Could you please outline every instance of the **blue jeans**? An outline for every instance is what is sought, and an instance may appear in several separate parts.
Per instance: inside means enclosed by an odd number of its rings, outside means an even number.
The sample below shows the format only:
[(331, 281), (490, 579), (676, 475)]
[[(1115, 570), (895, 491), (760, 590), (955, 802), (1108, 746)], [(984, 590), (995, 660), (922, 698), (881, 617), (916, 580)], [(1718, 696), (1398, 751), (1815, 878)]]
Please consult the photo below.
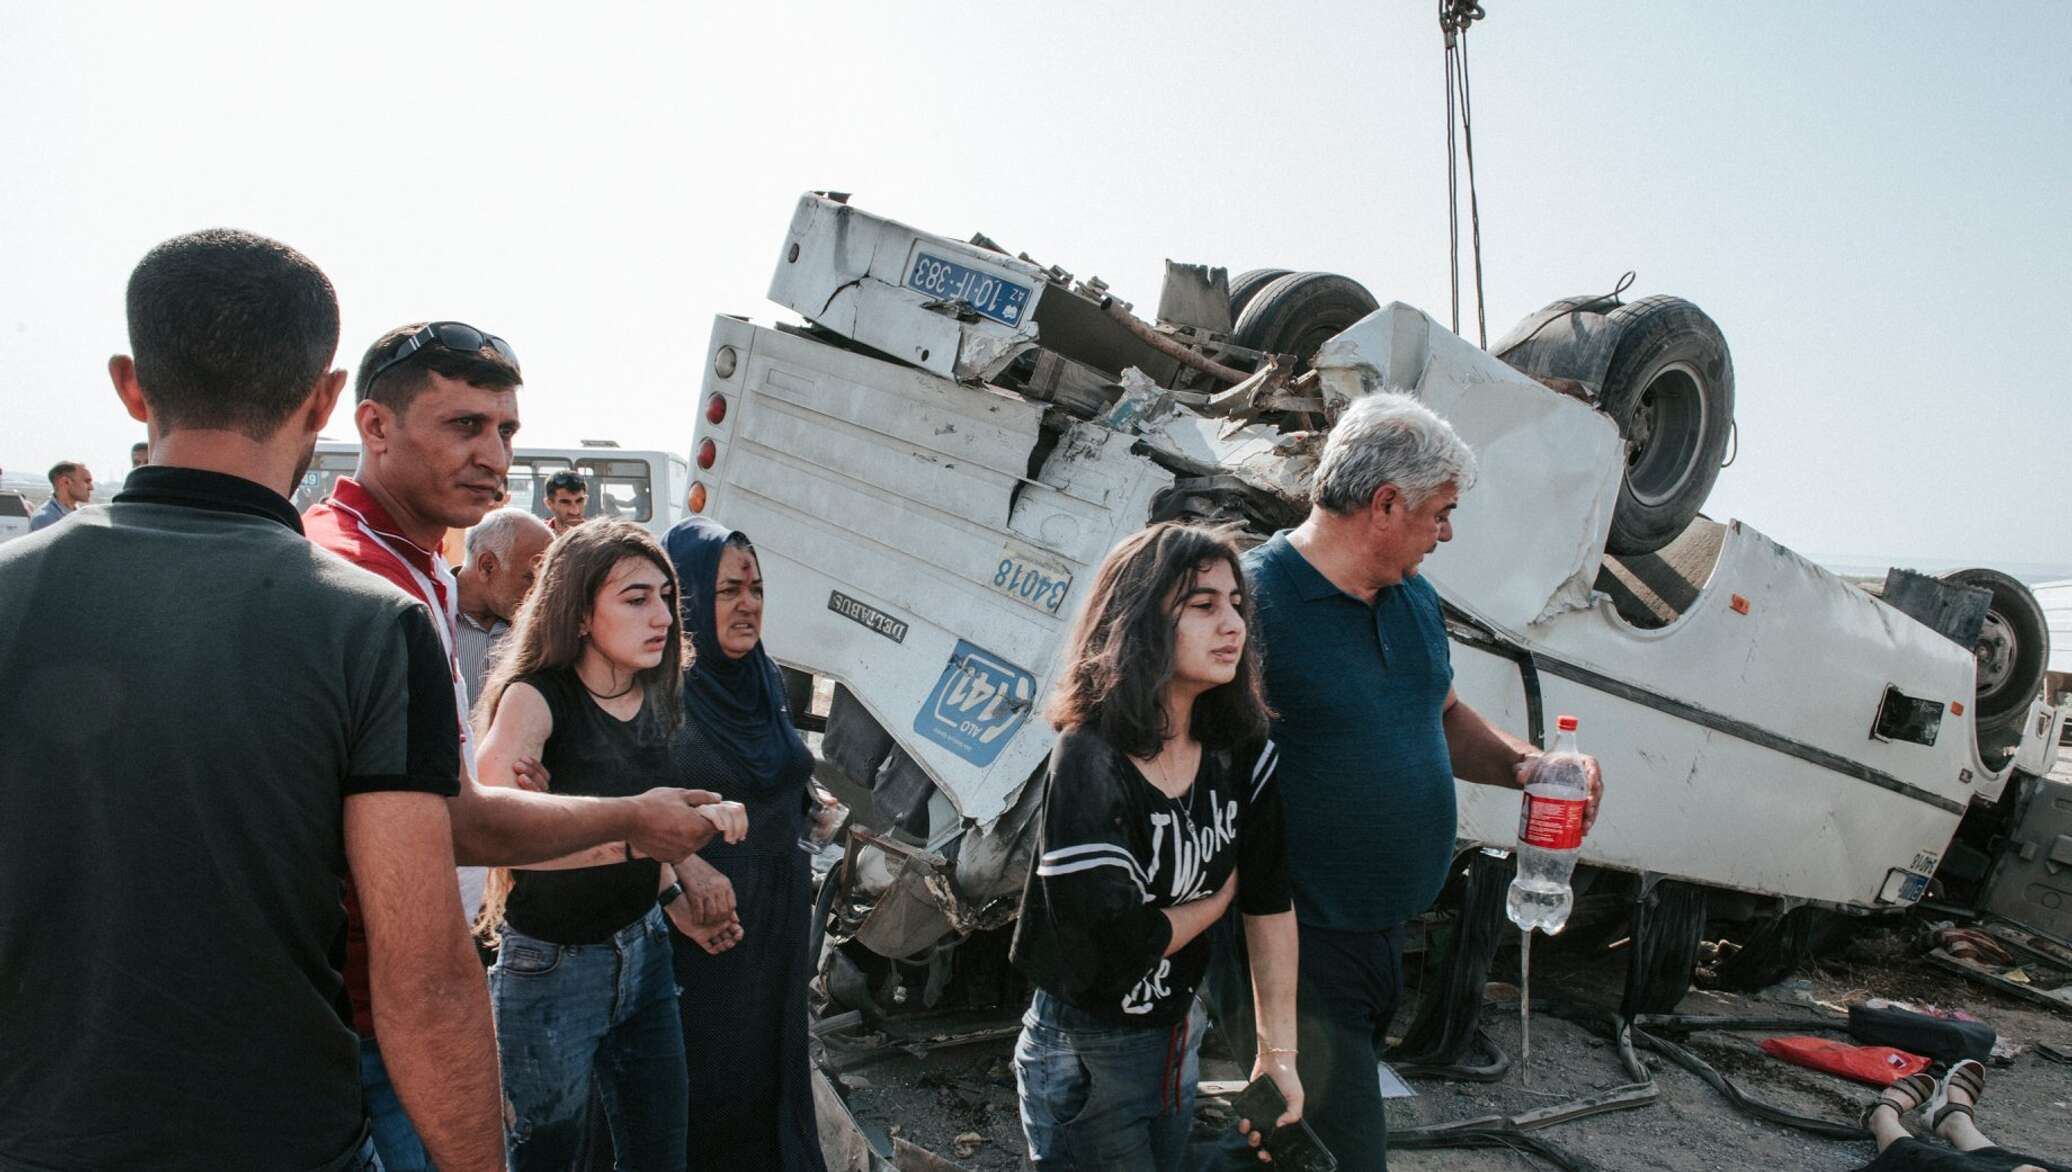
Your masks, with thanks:
[(387, 1172), (435, 1172), (424, 1147), (402, 1106), (391, 1083), (376, 1038), (363, 1036), (360, 1041), (360, 1072), (365, 1108), (371, 1122), (371, 1142), (380, 1158), (380, 1167)]
[(594, 1081), (605, 1109), (619, 1169), (642, 1172), (678, 1172), (685, 1167), (688, 1090), (683, 1038), (664, 916), (659, 907), (606, 942), (592, 945), (560, 945), (504, 929), (498, 962), (489, 970), (506, 1107), (506, 1149), (513, 1172), (569, 1169), (583, 1148), (586, 1114)]
[(1198, 1001), (1183, 1022), (1174, 1026), (1117, 1026), (1091, 1016), (1039, 989), (1035, 993), (1014, 1053), (1024, 1135), (1036, 1170), (1163, 1172), (1183, 1166), (1199, 1077), (1198, 1050), (1207, 1019)]
[(378, 1152), (375, 1138), (370, 1134), (341, 1168), (339, 1172), (385, 1172), (385, 1164)]

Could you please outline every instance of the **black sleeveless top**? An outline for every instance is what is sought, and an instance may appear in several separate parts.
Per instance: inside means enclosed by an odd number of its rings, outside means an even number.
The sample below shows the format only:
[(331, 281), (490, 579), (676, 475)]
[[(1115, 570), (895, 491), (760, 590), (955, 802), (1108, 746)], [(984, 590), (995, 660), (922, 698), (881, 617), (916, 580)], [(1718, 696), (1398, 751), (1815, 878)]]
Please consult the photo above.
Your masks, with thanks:
[[(631, 796), (671, 782), (672, 764), (668, 740), (659, 733), (652, 711), (652, 696), (633, 720), (621, 721), (598, 705), (570, 667), (518, 677), (543, 695), (553, 719), (553, 729), (541, 754), (552, 792), (593, 797)], [(515, 870), (504, 920), (520, 934), (559, 944), (601, 944), (654, 908), (660, 874), (656, 860), (639, 860), (568, 870)]]

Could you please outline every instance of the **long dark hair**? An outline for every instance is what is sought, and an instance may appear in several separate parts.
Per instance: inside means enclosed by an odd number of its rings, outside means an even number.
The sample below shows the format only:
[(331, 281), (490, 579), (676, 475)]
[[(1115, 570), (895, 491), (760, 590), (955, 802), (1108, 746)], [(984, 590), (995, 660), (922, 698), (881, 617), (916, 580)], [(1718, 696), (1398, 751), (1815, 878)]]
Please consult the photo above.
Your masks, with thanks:
[[(557, 537), (546, 552), (534, 587), (522, 606), (504, 652), (493, 669), (473, 710), (477, 736), (485, 736), (507, 687), (520, 676), (557, 668), (573, 668), (583, 651), (582, 627), (613, 569), (629, 557), (644, 558), (659, 568), (673, 593), (678, 587), (673, 565), (653, 537), (633, 522), (594, 520)], [(681, 723), (681, 679), (691, 655), (686, 651), (679, 605), (670, 603), (671, 623), (661, 662), (634, 675), (643, 690), (642, 734), (666, 739)], [(474, 925), (477, 934), (494, 946), (512, 885), (510, 869), (497, 867), (488, 873), (483, 902)]]
[(1139, 758), (1154, 756), (1173, 732), (1161, 699), (1174, 674), (1176, 625), (1180, 606), (1204, 570), (1219, 561), (1229, 566), (1240, 590), (1239, 611), (1248, 629), (1234, 679), (1197, 696), (1191, 718), (1192, 735), (1210, 749), (1257, 743), (1267, 735), (1271, 713), (1264, 696), (1253, 633), (1253, 614), (1237, 550), (1223, 535), (1202, 527), (1168, 522), (1153, 525), (1125, 539), (1103, 560), (1070, 635), (1066, 649), (1067, 663), (1048, 703), (1045, 715), (1059, 731), (1088, 726), (1119, 750)]
[[(680, 592), (674, 567), (656, 539), (632, 521), (594, 520), (557, 537), (545, 553), (534, 588), (523, 603), (511, 634), (474, 707), (478, 731), (486, 733), (508, 684), (520, 676), (575, 665), (583, 650), (582, 628), (613, 569), (626, 558), (644, 558), (661, 570), (672, 594)], [(646, 717), (660, 723), (651, 731), (666, 738), (681, 723), (680, 682), (692, 656), (687, 649), (679, 606), (671, 604), (671, 624), (660, 663), (635, 673), (635, 681), (644, 690)]]

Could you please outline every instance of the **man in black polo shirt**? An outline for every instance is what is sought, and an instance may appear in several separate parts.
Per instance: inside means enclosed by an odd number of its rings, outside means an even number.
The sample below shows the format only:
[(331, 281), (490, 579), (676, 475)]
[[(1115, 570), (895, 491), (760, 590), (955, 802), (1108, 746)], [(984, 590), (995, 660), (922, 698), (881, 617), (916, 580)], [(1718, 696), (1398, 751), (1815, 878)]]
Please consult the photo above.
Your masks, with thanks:
[(343, 1006), (341, 881), (349, 865), (359, 888), (384, 1034), (410, 1040), (388, 1056), (395, 1084), (444, 1172), (503, 1167), (496, 1057), (482, 973), (461, 923), (446, 802), (459, 778), (457, 719), (448, 663), (425, 609), (400, 591), (307, 542), (289, 500), (346, 377), (330, 369), (339, 330), (336, 298), (321, 271), (289, 247), (241, 232), (209, 231), (167, 241), (144, 257), (127, 286), (132, 356), (111, 358), (110, 372), (125, 409), (148, 426), (153, 464), (134, 470), (113, 505), (0, 547), (0, 1163), (0, 1169), (358, 1170), (377, 1167), (364, 1128), (355, 1039)]

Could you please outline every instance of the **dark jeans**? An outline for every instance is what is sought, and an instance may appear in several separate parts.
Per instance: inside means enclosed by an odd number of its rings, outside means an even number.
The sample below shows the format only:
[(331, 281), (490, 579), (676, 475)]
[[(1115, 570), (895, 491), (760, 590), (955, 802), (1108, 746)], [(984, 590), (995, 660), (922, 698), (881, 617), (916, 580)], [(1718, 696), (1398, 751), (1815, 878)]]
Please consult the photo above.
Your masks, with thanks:
[(688, 1093), (683, 1041), (663, 912), (659, 907), (603, 944), (562, 946), (505, 929), (497, 964), (489, 972), (506, 1106), (506, 1148), (514, 1172), (569, 1169), (581, 1152), (593, 1082), (600, 1093), (620, 1169), (642, 1172), (679, 1172), (685, 1166)]
[(1305, 1117), (1324, 1145), (1337, 1157), (1341, 1172), (1385, 1172), (1387, 1165), (1387, 1124), (1377, 1069), (1387, 1030), (1401, 996), (1404, 929), (1400, 924), (1381, 931), (1342, 931), (1318, 928), (1300, 925), (1298, 1068), (1306, 1096)]
[(1199, 1074), (1198, 1050), (1207, 1019), (1198, 1001), (1184, 1022), (1175, 1026), (1116, 1026), (1081, 1011), (1039, 989), (1035, 993), (1014, 1053), (1024, 1132), (1033, 1166), (1041, 1172), (1167, 1172), (1183, 1166)]
[(401, 1104), (391, 1083), (376, 1038), (364, 1036), (360, 1041), (360, 1067), (365, 1107), (371, 1126), (371, 1142), (380, 1158), (380, 1167), (387, 1172), (434, 1172), (423, 1145)]

